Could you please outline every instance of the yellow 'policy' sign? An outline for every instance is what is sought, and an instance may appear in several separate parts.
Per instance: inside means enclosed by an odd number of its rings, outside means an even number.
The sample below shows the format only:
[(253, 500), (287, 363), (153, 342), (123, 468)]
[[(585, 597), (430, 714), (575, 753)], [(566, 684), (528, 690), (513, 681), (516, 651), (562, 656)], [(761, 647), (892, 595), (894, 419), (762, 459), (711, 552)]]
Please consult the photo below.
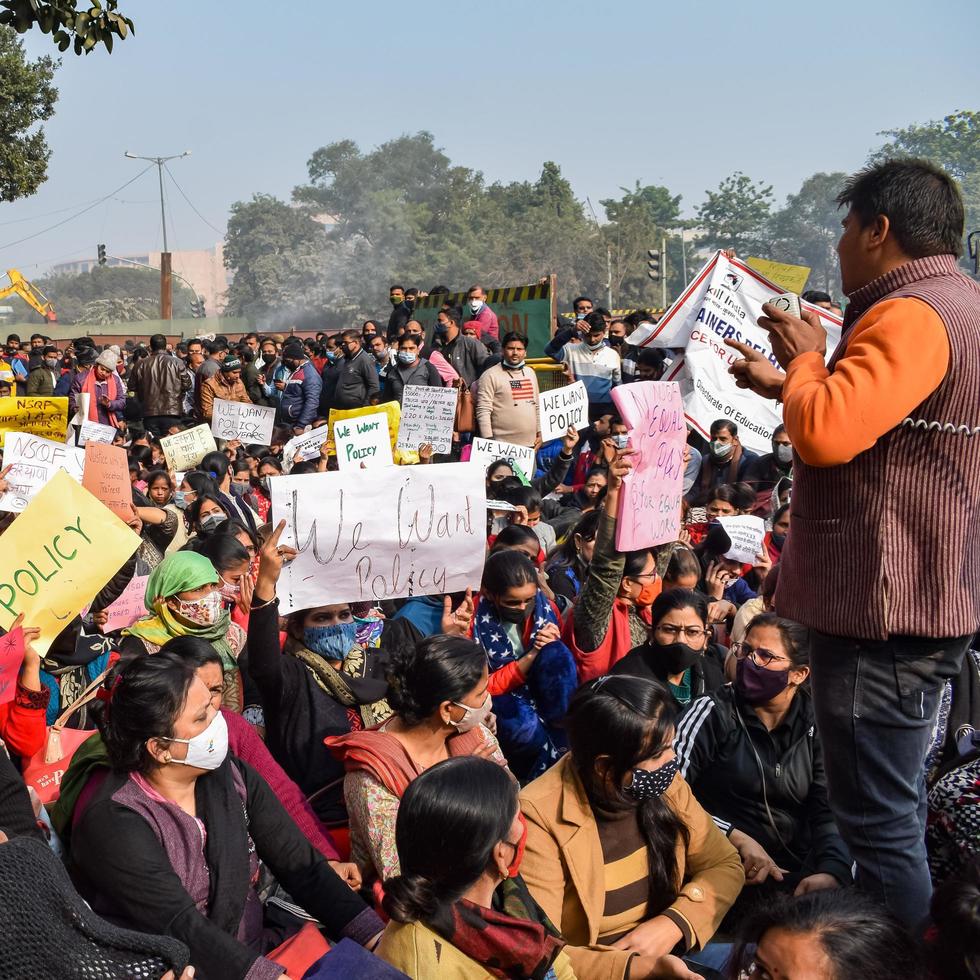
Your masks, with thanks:
[(343, 420), (383, 412), (387, 415), (393, 459), (396, 464), (417, 463), (419, 458), (417, 452), (396, 449), (400, 423), (401, 407), (398, 401), (391, 401), (376, 405), (366, 406), (362, 408), (343, 410), (330, 409), (328, 419), (329, 433), (328, 440), (331, 452), (335, 452), (333, 427), (335, 423)]
[(799, 294), (803, 292), (811, 270), (807, 267), (779, 262), (753, 257), (749, 257), (746, 261), (747, 265), (789, 292)]
[(0, 398), (0, 447), (2, 447), (7, 432), (22, 432), (40, 436), (58, 442), (64, 442), (67, 430), (68, 418), (68, 397), (27, 397), (11, 396)]
[(43, 656), (59, 633), (99, 592), (139, 546), (140, 538), (93, 495), (82, 487), (63, 470), (59, 470), (4, 533), (0, 550), (0, 626), (8, 631), (18, 614), (25, 614), (24, 626), (40, 627), (41, 635), (33, 646)]

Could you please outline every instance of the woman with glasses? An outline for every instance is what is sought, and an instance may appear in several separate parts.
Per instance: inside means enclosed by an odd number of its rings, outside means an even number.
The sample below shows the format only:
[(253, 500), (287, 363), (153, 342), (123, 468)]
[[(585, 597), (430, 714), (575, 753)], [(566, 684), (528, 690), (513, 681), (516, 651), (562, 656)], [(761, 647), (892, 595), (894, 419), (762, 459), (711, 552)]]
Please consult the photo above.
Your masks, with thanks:
[(651, 608), (651, 632), (647, 642), (633, 649), (611, 669), (611, 673), (653, 679), (667, 686), (679, 708), (685, 706), (695, 699), (724, 685), (722, 665), (708, 641), (711, 631), (708, 625), (708, 610), (706, 598), (689, 589), (673, 589), (658, 596)]
[(804, 686), (809, 674), (808, 633), (802, 626), (767, 612), (751, 621), (744, 642), (732, 648), (737, 662), (735, 682), (691, 702), (679, 723), (674, 744), (681, 772), (700, 803), (728, 835), (743, 860), (748, 888), (743, 892), (735, 911), (739, 916), (770, 899), (772, 891), (790, 891), (797, 895), (851, 884), (851, 860), (837, 830), (828, 802), (822, 754), (809, 690)]

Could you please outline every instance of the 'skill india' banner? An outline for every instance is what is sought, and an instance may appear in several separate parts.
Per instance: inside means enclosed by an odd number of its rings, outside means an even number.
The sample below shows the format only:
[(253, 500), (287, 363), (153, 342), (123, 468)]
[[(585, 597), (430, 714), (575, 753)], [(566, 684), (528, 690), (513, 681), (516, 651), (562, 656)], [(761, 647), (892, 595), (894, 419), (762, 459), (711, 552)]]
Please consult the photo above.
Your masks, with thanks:
[[(631, 345), (677, 349), (680, 353), (661, 380), (680, 383), (687, 422), (707, 440), (712, 422), (722, 418), (737, 423), (741, 444), (760, 453), (771, 452), (772, 432), (782, 419), (781, 405), (738, 387), (727, 369), (742, 355), (723, 343), (729, 338), (759, 350), (777, 367), (766, 332), (756, 322), (762, 315), (762, 305), (785, 290), (737, 259), (728, 260), (720, 251), (711, 258), (657, 324), (642, 324), (630, 338)], [(841, 337), (842, 320), (836, 316), (801, 300), (801, 307), (817, 313), (827, 334), (827, 358), (831, 356)]]

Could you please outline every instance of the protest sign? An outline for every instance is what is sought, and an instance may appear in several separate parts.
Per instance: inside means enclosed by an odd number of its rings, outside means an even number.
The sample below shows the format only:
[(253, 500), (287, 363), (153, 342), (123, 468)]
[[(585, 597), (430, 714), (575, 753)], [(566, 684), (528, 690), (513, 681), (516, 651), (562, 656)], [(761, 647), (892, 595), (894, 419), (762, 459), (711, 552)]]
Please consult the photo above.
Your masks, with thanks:
[(265, 406), (215, 399), (213, 405), (211, 430), (215, 436), (229, 441), (237, 439), (244, 444), (256, 444), (267, 446), (271, 444), (276, 412), (275, 406)]
[(0, 638), (0, 705), (10, 702), (15, 697), (20, 669), (25, 657), (25, 645), (23, 628), (19, 627)]
[(283, 449), (283, 470), (285, 474), (289, 474), (294, 464), (295, 456), (299, 455), (302, 461), (319, 458), (321, 446), (327, 441), (331, 431), (328, 426), (324, 425), (297, 436), (287, 442)]
[(571, 385), (543, 392), (539, 396), (541, 437), (543, 443), (565, 436), (569, 426), (581, 431), (589, 426), (588, 409), (588, 396), (583, 382), (579, 381)]
[[(628, 338), (631, 345), (682, 349), (685, 355), (675, 360), (662, 380), (680, 382), (687, 422), (706, 439), (713, 421), (723, 419), (736, 423), (741, 444), (757, 452), (770, 453), (773, 429), (781, 422), (781, 406), (737, 386), (727, 369), (741, 356), (723, 342), (729, 338), (762, 352), (776, 367), (767, 332), (757, 325), (763, 303), (785, 291), (739, 260), (729, 260), (719, 251), (708, 262), (657, 324), (643, 324)], [(801, 307), (817, 314), (827, 334), (827, 356), (831, 356), (841, 336), (841, 320), (827, 311), (801, 301)]]
[(42, 656), (71, 619), (98, 593), (140, 545), (140, 538), (99, 501), (64, 472), (58, 471), (30, 503), (22, 515), (4, 532), (0, 560), (0, 628), (8, 629), (18, 614), (25, 613), (25, 625), (40, 628), (41, 636), (33, 645)]
[(418, 458), (417, 453), (397, 449), (396, 445), (401, 421), (401, 408), (399, 402), (391, 401), (377, 405), (345, 410), (331, 409), (328, 416), (329, 441), (333, 447), (334, 424), (347, 419), (357, 418), (383, 411), (388, 417), (388, 427), (393, 458), (396, 463), (417, 462)]
[(430, 443), (435, 453), (444, 454), (451, 452), (457, 401), (457, 389), (452, 387), (419, 386), (409, 385), (404, 390), (401, 406), (401, 416), (396, 449), (416, 452), (423, 443)]
[(379, 412), (335, 423), (334, 430), (337, 461), (340, 470), (365, 468), (393, 465), (387, 415)]
[(30, 434), (8, 432), (4, 450), (4, 464), (11, 466), (5, 477), (10, 490), (0, 495), (0, 511), (19, 513), (25, 509), (30, 501), (51, 478), (58, 469), (64, 469), (79, 483), (82, 479), (84, 454), (82, 450)]
[(133, 577), (118, 598), (105, 609), (108, 619), (102, 630), (107, 633), (126, 628), (148, 614), (144, 602), (148, 575), (139, 575)]
[(765, 524), (761, 517), (750, 515), (739, 515), (728, 517), (718, 517), (717, 521), (727, 533), (731, 541), (731, 547), (723, 557), (745, 564), (755, 564), (757, 557), (762, 552), (765, 533)]
[(4, 445), (5, 436), (9, 432), (18, 432), (34, 434), (53, 440), (64, 441), (66, 434), (68, 419), (68, 399), (64, 397), (24, 397), (13, 396), (0, 398), (0, 448)]
[(533, 476), (535, 468), (535, 452), (533, 448), (495, 440), (477, 437), (473, 439), (470, 461), (481, 463), (485, 468), (497, 460), (502, 459), (513, 460), (529, 479)]
[(117, 434), (117, 430), (111, 426), (104, 425), (87, 419), (79, 427), (77, 439), (77, 445), (82, 448), (89, 442), (111, 444)]
[(679, 385), (670, 382), (649, 381), (617, 386), (611, 393), (620, 415), (629, 428), (629, 447), (634, 451), (632, 471), (626, 476), (619, 496), (616, 549), (623, 552), (652, 547), (676, 539), (680, 530), (684, 455), (687, 433)]
[(760, 273), (769, 280), (787, 291), (799, 294), (803, 292), (811, 270), (807, 267), (773, 261), (755, 257), (748, 257), (746, 263), (749, 267)]
[[(556, 278), (553, 274), (542, 282), (520, 286), (487, 289), (487, 303), (497, 316), (500, 337), (511, 330), (528, 338), (528, 355), (532, 357), (543, 356), (544, 348), (551, 339), (557, 311), (556, 294)], [(460, 306), (464, 311), (464, 320), (470, 316), (464, 292), (449, 294), (437, 294), (419, 298), (412, 317), (421, 323), (431, 343), (438, 314), (443, 305)]]
[(444, 593), (479, 587), (485, 550), (486, 526), (485, 476), (482, 469), (465, 463), (438, 464), (278, 477), (271, 481), (273, 521), (287, 520), (280, 544), (296, 547), (299, 555), (284, 566), (278, 587), (281, 614), (326, 604)]
[(84, 470), (82, 485), (108, 508), (125, 521), (130, 519), (134, 513), (134, 509), (127, 454), (124, 448), (93, 442), (86, 444)]
[(169, 436), (160, 437), (160, 445), (167, 460), (168, 468), (176, 470), (185, 470), (195, 467), (206, 454), (217, 449), (212, 432), (205, 422), (195, 427)]

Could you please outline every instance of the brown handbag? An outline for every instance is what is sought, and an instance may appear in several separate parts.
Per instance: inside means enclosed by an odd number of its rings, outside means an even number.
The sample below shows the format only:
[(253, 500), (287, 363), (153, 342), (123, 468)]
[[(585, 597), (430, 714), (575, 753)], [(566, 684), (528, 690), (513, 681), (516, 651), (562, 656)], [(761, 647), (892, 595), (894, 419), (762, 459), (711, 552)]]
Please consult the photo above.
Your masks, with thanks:
[(455, 424), (455, 431), (459, 433), (470, 433), (474, 432), (475, 422), (473, 396), (468, 386), (463, 383), (458, 390), (458, 395)]

